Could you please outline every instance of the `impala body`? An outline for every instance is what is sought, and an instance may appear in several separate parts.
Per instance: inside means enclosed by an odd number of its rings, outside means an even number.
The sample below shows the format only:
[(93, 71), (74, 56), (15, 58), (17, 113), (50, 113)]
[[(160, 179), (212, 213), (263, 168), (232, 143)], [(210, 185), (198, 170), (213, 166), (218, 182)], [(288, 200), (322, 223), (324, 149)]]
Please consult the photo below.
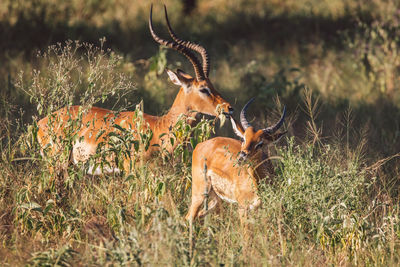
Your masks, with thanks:
[[(143, 114), (143, 128), (150, 129), (153, 134), (149, 148), (144, 154), (145, 160), (155, 151), (159, 149), (159, 145), (165, 140), (169, 140), (168, 132), (176, 123), (180, 115), (187, 115), (189, 125), (194, 123), (190, 117), (194, 117), (198, 112), (215, 116), (219, 115), (217, 110), (218, 106), (226, 116), (232, 115), (233, 110), (230, 105), (214, 88), (208, 77), (209, 71), (209, 60), (206, 50), (199, 45), (179, 39), (173, 31), (169, 23), (166, 8), (165, 13), (168, 29), (173, 41), (169, 41), (162, 39), (155, 34), (152, 23), (152, 7), (149, 19), (149, 27), (154, 40), (160, 44), (177, 51), (184, 55), (193, 65), (196, 77), (192, 77), (181, 70), (173, 71), (167, 70), (170, 80), (180, 88), (172, 106), (167, 114), (161, 117)], [(78, 137), (72, 148), (71, 158), (74, 163), (88, 160), (90, 156), (94, 154), (99, 143), (105, 141), (109, 133), (116, 129), (112, 126), (116, 124), (131, 131), (136, 136), (138, 131), (144, 129), (136, 129), (135, 112), (122, 112), (118, 113), (103, 108), (93, 107), (81, 114), (79, 105), (63, 108), (44, 118), (38, 122), (38, 140), (42, 148), (49, 146), (50, 155), (57, 153), (62, 149), (63, 143), (58, 141), (65, 137), (65, 129), (72, 120), (79, 120), (80, 126), (72, 133)], [(103, 172), (120, 172), (118, 168), (107, 168), (103, 170), (90, 168), (88, 172), (92, 174), (99, 174)], [(165, 141), (162, 147), (171, 152), (176, 147)], [(124, 169), (128, 168), (130, 160), (127, 156), (124, 161)], [(202, 65), (192, 51), (200, 53), (202, 60)], [(161, 134), (166, 134), (160, 138)]]
[[(262, 150), (262, 146), (279, 139), (285, 132), (276, 132), (283, 125), (286, 109), (278, 123), (271, 127), (256, 131), (248, 122), (246, 118), (246, 110), (251, 101), (246, 104), (241, 113), (241, 125), (231, 118), (232, 125), (237, 135), (241, 137), (242, 141), (224, 137), (218, 137), (208, 140), (197, 145), (193, 153), (192, 168), (192, 202), (186, 217), (191, 223), (195, 217), (203, 216), (217, 205), (221, 199), (231, 203), (238, 203), (241, 216), (249, 209), (253, 209), (259, 206), (261, 202), (257, 193), (259, 182), (264, 179), (271, 179), (274, 175), (274, 168), (269, 158), (268, 151)], [(208, 201), (207, 208), (200, 209), (204, 201)]]

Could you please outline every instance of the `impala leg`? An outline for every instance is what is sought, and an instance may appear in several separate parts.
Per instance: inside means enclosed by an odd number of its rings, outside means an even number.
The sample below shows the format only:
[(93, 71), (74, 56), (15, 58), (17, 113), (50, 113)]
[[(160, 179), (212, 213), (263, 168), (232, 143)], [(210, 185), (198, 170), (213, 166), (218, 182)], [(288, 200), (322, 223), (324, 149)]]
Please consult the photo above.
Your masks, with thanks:
[(209, 193), (208, 198), (207, 202), (208, 200), (207, 211), (204, 206), (203, 204), (203, 209), (198, 213), (198, 217), (202, 217), (206, 215), (211, 211), (218, 205), (219, 205), (220, 201), (219, 197), (216, 194), (212, 188), (210, 192)]
[(193, 196), (193, 193), (192, 195), (192, 200), (191, 205), (189, 209), (188, 213), (186, 216), (186, 220), (189, 220), (190, 223), (197, 217), (198, 213), (199, 210), (205, 198), (206, 197), (201, 195), (199, 196)]
[(192, 222), (194, 218), (198, 217), (199, 210), (203, 204), (205, 199), (206, 199), (206, 194), (204, 193), (210, 194), (212, 190), (211, 188), (211, 184), (210, 183), (205, 181), (204, 177), (204, 173), (200, 172), (198, 174), (194, 173), (193, 175), (192, 184), (192, 198), (191, 205), (189, 209), (187, 216), (186, 214), (186, 219)]
[(241, 226), (245, 226), (247, 225), (246, 221), (247, 221), (248, 212), (257, 209), (261, 204), (261, 200), (258, 196), (256, 192), (248, 192), (247, 194), (243, 194), (241, 195), (243, 196), (238, 198), (239, 210), (239, 214), (240, 218)]
[(246, 221), (247, 223), (248, 210), (248, 206), (240, 206), (239, 209), (239, 215), (240, 223), (242, 227), (245, 227), (247, 225)]
[(239, 213), (240, 225), (242, 237), (243, 247), (244, 251), (243, 252), (247, 254), (248, 250), (249, 242), (251, 234), (250, 236), (250, 234), (249, 227), (247, 219), (248, 219), (248, 213), (249, 209), (248, 205), (239, 205)]

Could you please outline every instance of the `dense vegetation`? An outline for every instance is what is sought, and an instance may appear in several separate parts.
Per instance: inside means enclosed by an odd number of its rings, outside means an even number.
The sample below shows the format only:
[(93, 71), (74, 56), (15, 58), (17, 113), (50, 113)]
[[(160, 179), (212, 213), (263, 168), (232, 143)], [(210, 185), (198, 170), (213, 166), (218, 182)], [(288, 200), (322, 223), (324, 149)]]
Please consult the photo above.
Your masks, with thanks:
[[(65, 150), (55, 157), (41, 156), (36, 139), (36, 121), (65, 105), (101, 106), (118, 110), (133, 109), (142, 99), (145, 113), (162, 114), (170, 106), (178, 89), (166, 80), (165, 68), (181, 68), (192, 73), (191, 65), (181, 56), (158, 46), (151, 38), (147, 25), (149, 6), (148, 1), (109, 1), (1, 0), (0, 5), (0, 154), (0, 261), (2, 265), (139, 265), (143, 264), (190, 265), (332, 265), (398, 265), (400, 260), (400, 164), (400, 4), (398, 0), (345, 1), (287, 0), (255, 0), (215, 1), (199, 0), (190, 14), (184, 14), (182, 1), (166, 1), (172, 23), (181, 37), (199, 42), (207, 48), (211, 56), (211, 79), (218, 90), (235, 105), (236, 114), (249, 97), (256, 96), (257, 100), (249, 112), (260, 126), (276, 120), (284, 103), (288, 108), (287, 138), (272, 147), (277, 175), (273, 184), (263, 184), (260, 193), (264, 205), (249, 216), (247, 229), (240, 227), (236, 205), (225, 204), (220, 212), (211, 214), (195, 225), (192, 234), (184, 217), (190, 203), (190, 147), (213, 135), (234, 136), (228, 123), (220, 128), (218, 121), (204, 119), (193, 129), (182, 121), (172, 130), (180, 144), (172, 155), (163, 151), (148, 164), (137, 161), (133, 172), (116, 175), (92, 176), (87, 174), (87, 164), (67, 166), (68, 157), (74, 137), (67, 135), (63, 142)], [(138, 158), (151, 133), (143, 132), (140, 140), (133, 140), (129, 133), (117, 128), (122, 133), (109, 144), (117, 158), (126, 154), (126, 149), (140, 142), (136, 153)], [(155, 2), (154, 18), (157, 31), (166, 36), (161, 3)], [(92, 160), (99, 162), (107, 151), (100, 149)]]

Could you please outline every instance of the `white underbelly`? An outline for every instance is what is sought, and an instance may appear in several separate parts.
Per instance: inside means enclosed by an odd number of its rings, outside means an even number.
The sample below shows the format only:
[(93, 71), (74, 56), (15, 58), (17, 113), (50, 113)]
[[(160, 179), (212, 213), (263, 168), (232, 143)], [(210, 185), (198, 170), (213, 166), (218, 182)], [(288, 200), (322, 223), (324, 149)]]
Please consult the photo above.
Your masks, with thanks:
[(218, 175), (212, 171), (210, 169), (207, 173), (207, 176), (210, 177), (213, 190), (221, 199), (230, 203), (237, 203), (234, 192), (235, 192), (235, 185), (229, 181), (229, 180), (222, 176)]
[[(78, 164), (80, 162), (85, 162), (89, 160), (90, 156), (94, 155), (96, 151), (96, 145), (89, 144), (84, 142), (80, 142), (78, 141), (73, 145), (72, 159), (74, 163), (74, 164)], [(120, 172), (119, 168), (108, 166), (104, 166), (102, 167), (98, 165), (96, 166), (92, 165), (88, 168), (87, 172), (88, 174), (93, 175), (110, 174), (115, 173), (120, 173)]]
[(115, 173), (116, 174), (120, 173), (120, 172), (119, 168), (116, 168), (105, 166), (102, 168), (99, 166), (95, 167), (97, 168), (95, 170), (93, 165), (92, 165), (90, 166), (89, 167), (87, 173), (91, 175), (111, 174)]

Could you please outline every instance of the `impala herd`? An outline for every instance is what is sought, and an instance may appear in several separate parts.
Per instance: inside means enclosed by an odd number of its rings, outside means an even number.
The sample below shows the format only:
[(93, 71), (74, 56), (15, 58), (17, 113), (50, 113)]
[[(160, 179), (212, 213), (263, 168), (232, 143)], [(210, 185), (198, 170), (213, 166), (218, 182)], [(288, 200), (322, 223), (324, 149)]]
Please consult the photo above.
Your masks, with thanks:
[[(173, 31), (168, 19), (167, 10), (165, 6), (165, 18), (169, 34), (172, 40), (166, 40), (161, 38), (155, 33), (152, 22), (152, 7), (151, 5), (149, 20), (149, 29), (154, 40), (161, 45), (177, 51), (186, 57), (191, 63), (194, 69), (195, 78), (181, 70), (173, 71), (167, 70), (168, 77), (174, 84), (181, 87), (168, 113), (163, 116), (154, 116), (143, 113), (143, 127), (153, 133), (149, 148), (144, 154), (144, 158), (148, 159), (163, 145), (169, 152), (173, 151), (177, 144), (169, 143), (170, 137), (170, 129), (175, 125), (183, 113), (187, 119), (187, 123), (191, 125), (195, 123), (192, 117), (199, 113), (215, 116), (223, 114), (230, 119), (235, 133), (240, 137), (241, 141), (224, 137), (216, 137), (197, 145), (193, 152), (192, 161), (192, 198), (190, 207), (186, 218), (192, 223), (193, 219), (204, 215), (218, 204), (221, 199), (231, 203), (238, 203), (240, 214), (244, 214), (247, 210), (257, 208), (261, 202), (257, 192), (258, 182), (264, 179), (271, 180), (274, 175), (274, 170), (266, 146), (270, 143), (279, 139), (286, 132), (278, 132), (285, 119), (286, 110), (285, 108), (280, 119), (274, 126), (256, 131), (246, 118), (246, 112), (253, 99), (248, 102), (241, 111), (239, 124), (233, 117), (233, 108), (220, 94), (214, 87), (208, 77), (210, 68), (209, 57), (205, 48), (197, 44), (180, 39)], [(103, 108), (93, 107), (82, 113), (82, 107), (78, 106), (65, 107), (42, 119), (38, 123), (38, 140), (43, 152), (46, 148), (47, 155), (51, 156), (61, 152), (63, 144), (57, 141), (65, 138), (65, 130), (70, 120), (80, 120), (80, 125), (74, 133), (78, 137), (73, 145), (70, 158), (73, 163), (84, 162), (94, 155), (99, 144), (105, 141), (110, 133), (114, 130), (114, 125), (127, 129), (136, 137), (141, 129), (137, 129), (135, 111), (117, 113)], [(89, 174), (113, 173), (122, 171), (115, 166), (103, 168), (91, 166), (88, 170)], [(131, 157), (125, 157), (123, 164), (124, 171), (129, 171)], [(200, 62), (194, 52), (200, 53), (202, 61)], [(204, 201), (209, 203), (199, 212)]]

